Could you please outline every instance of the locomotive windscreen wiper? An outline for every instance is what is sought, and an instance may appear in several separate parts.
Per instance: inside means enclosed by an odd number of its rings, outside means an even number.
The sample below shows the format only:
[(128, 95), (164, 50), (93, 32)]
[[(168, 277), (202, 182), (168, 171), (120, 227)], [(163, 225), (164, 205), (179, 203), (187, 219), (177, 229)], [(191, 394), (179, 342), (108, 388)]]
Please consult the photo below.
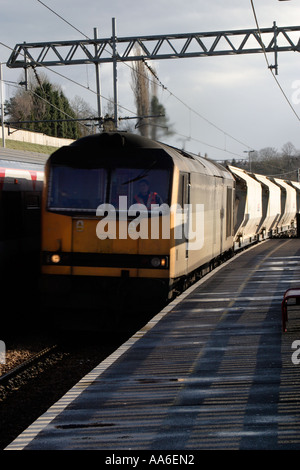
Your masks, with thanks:
[(124, 185), (129, 184), (129, 183), (137, 181), (144, 178), (149, 172), (152, 168), (157, 162), (158, 161), (154, 161), (149, 168), (146, 169), (142, 171), (139, 175), (134, 178), (131, 179), (121, 184)]

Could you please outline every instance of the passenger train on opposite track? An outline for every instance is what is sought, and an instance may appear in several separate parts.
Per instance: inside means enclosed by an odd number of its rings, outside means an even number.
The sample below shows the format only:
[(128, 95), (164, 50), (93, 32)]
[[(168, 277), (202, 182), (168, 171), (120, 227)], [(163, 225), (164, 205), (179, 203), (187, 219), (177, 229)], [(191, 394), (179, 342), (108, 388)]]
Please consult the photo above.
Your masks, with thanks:
[(112, 132), (84, 137), (54, 152), (46, 162), (42, 206), (41, 267), (41, 291), (45, 306), (51, 309), (64, 308), (75, 309), (100, 308), (104, 298), (123, 299), (133, 303), (165, 302), (238, 250), (248, 245), (269, 237), (293, 233), (295, 226), (300, 184), (248, 173), (241, 169), (230, 166), (226, 168), (214, 161), (130, 133)]
[[(20, 314), (24, 319), (24, 300), (33, 295), (37, 297), (34, 293), (37, 289), (40, 264), (40, 242), (41, 200), (43, 185), (44, 169), (42, 164), (34, 164), (23, 161), (1, 160), (0, 159), (0, 275), (1, 289), (7, 304), (7, 312), (2, 315), (1, 326), (3, 332), (4, 322), (10, 319), (15, 323)], [(28, 155), (23, 158), (28, 158)]]

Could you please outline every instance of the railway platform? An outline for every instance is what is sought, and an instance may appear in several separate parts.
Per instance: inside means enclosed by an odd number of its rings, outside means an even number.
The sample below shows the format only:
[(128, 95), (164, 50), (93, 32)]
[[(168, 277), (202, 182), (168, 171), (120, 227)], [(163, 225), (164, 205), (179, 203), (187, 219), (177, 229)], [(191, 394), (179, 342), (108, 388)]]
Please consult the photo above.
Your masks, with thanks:
[(300, 449), (300, 310), (291, 308), (286, 332), (282, 333), (281, 304), (286, 288), (300, 286), (300, 239), (275, 239), (261, 243), (237, 255), (198, 282), (164, 309), (114, 353), (86, 376), (6, 448), (10, 450), (132, 450), (179, 450), (246, 449), (285, 450)]

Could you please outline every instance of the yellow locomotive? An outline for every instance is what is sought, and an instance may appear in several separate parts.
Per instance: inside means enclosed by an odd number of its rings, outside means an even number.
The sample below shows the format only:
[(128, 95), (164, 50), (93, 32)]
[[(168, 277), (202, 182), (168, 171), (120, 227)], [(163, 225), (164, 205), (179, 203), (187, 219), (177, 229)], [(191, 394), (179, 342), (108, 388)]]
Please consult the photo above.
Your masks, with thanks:
[(63, 147), (50, 156), (45, 167), (45, 179), (42, 209), (42, 267), (41, 288), (47, 301), (55, 305), (74, 307), (86, 306), (88, 301), (94, 305), (100, 304), (105, 296), (115, 297), (124, 294), (135, 299), (171, 298), (174, 292), (207, 269), (210, 265), (231, 252), (233, 245), (233, 204), (235, 181), (231, 172), (214, 162), (130, 133), (115, 132), (99, 134), (82, 138), (67, 147)]

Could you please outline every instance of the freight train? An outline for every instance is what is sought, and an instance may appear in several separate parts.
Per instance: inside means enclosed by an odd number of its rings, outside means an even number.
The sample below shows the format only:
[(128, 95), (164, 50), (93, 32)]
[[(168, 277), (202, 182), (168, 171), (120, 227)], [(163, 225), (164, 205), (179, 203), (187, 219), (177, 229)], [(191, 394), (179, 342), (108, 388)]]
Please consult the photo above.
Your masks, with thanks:
[(84, 137), (54, 152), (46, 162), (42, 206), (41, 271), (41, 290), (44, 302), (50, 309), (65, 308), (74, 309), (101, 308), (104, 299), (122, 299), (137, 304), (170, 299), (179, 292), (236, 251), (250, 244), (271, 236), (289, 233), (294, 230), (300, 187), (282, 180), (251, 174), (233, 166), (225, 167), (216, 162), (137, 135), (123, 132), (111, 132)]

